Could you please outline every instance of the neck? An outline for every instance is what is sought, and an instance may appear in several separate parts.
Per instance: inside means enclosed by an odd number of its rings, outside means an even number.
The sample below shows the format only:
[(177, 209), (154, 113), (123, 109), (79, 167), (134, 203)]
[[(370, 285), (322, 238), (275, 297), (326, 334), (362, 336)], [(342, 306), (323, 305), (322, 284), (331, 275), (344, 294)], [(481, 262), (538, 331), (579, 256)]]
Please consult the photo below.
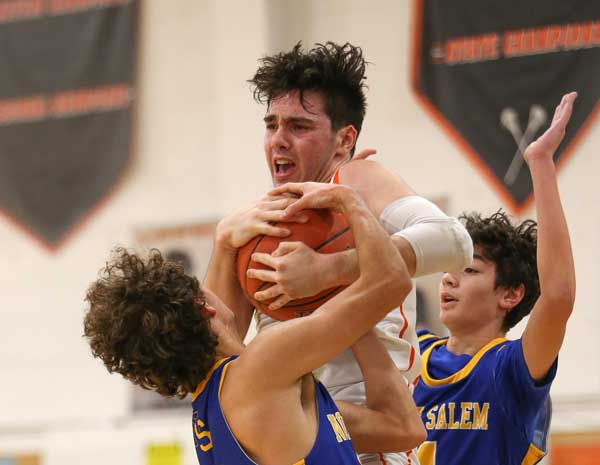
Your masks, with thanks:
[(342, 158), (341, 159), (341, 156), (339, 160), (332, 162), (328, 169), (322, 177), (322, 179), (318, 181), (320, 182), (330, 182), (330, 181), (337, 170), (346, 163), (350, 161), (351, 160), (349, 156), (346, 157)]
[(221, 358), (228, 357), (234, 355), (238, 355), (245, 349), (245, 345), (235, 330), (233, 331), (222, 332), (218, 337), (218, 344), (216, 350), (217, 358)]
[(504, 332), (500, 329), (493, 327), (487, 327), (475, 332), (471, 331), (451, 330), (446, 347), (448, 351), (454, 354), (467, 354), (473, 356), (486, 345), (491, 341), (497, 338), (505, 336)]

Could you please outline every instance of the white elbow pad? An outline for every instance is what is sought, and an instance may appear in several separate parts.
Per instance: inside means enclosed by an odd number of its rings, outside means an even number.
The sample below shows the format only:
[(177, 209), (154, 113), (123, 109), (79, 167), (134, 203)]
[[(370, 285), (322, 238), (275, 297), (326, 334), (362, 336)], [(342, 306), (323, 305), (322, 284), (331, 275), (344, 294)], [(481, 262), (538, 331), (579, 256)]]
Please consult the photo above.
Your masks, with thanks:
[(455, 218), (447, 216), (433, 203), (419, 196), (406, 196), (398, 199), (386, 206), (380, 217), (380, 221), (388, 232), (402, 237), (408, 241), (413, 248), (416, 258), (416, 266), (415, 277), (442, 271), (460, 271), (472, 262), (473, 250), (472, 240), (463, 225)]

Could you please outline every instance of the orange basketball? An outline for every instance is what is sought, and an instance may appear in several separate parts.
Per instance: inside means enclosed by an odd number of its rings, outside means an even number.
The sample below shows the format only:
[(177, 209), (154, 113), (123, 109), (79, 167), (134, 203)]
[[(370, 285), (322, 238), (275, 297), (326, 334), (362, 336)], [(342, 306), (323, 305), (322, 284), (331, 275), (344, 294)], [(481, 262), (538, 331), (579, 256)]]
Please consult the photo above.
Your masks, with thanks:
[[(277, 224), (290, 230), (291, 234), (284, 238), (279, 238), (262, 235), (256, 237), (238, 250), (237, 263), (237, 276), (245, 295), (257, 309), (277, 320), (285, 320), (308, 315), (344, 288), (343, 286), (327, 289), (313, 296), (291, 301), (284, 307), (273, 311), (268, 308), (269, 302), (262, 303), (254, 299), (254, 293), (265, 288), (271, 284), (246, 276), (246, 270), (251, 268), (260, 269), (270, 268), (251, 259), (252, 254), (256, 252), (271, 253), (277, 248), (280, 242), (287, 242), (300, 241), (320, 253), (332, 253), (354, 248), (354, 242), (351, 230), (345, 215), (328, 210), (316, 209), (302, 212), (309, 216), (309, 221), (305, 223), (283, 223)], [(312, 271), (307, 269), (307, 274)]]

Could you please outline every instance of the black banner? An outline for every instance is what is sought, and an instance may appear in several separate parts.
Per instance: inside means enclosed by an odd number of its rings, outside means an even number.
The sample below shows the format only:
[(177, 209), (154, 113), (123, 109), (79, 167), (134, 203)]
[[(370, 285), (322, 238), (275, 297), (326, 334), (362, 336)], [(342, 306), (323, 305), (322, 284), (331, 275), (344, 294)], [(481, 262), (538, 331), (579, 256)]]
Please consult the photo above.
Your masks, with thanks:
[(565, 139), (555, 157), (559, 167), (596, 115), (599, 107), (600, 85), (600, 1), (580, 0), (507, 0), (500, 2), (493, 0), (414, 0), (413, 88), (422, 104), (470, 158), (474, 164), (497, 190), (509, 207), (518, 214), (531, 201), (532, 185), (530, 175), (523, 162), (522, 151), (549, 126), (555, 108), (564, 93), (575, 90), (579, 94)]
[(0, 0), (0, 206), (8, 216), (51, 248), (56, 248), (111, 190), (128, 164), (136, 46), (137, 0)]

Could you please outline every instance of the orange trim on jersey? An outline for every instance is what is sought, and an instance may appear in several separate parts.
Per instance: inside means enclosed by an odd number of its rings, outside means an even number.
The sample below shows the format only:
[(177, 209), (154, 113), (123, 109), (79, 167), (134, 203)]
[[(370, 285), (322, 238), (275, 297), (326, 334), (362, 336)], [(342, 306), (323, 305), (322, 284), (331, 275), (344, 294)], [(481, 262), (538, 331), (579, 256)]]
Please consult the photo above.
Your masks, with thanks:
[(305, 459), (301, 459), (301, 460), (296, 462), (293, 464), (291, 465), (305, 465)]
[(410, 348), (411, 347), (409, 359), (409, 365), (407, 369), (408, 370), (410, 370), (412, 367), (414, 363), (415, 357), (416, 352), (414, 347), (411, 344)]
[(340, 168), (338, 168), (335, 173), (331, 181), (331, 183), (336, 184), (341, 184), (340, 181)]
[(403, 308), (402, 303), (399, 308), (399, 310), (404, 322), (402, 327), (399, 333), (399, 337), (402, 339), (405, 332), (408, 327), (408, 320), (403, 310)]
[(507, 338), (495, 338), (478, 351), (462, 369), (450, 376), (442, 379), (433, 378), (428, 372), (427, 368), (430, 356), (434, 348), (447, 343), (448, 339), (442, 339), (433, 343), (423, 354), (422, 359), (423, 362), (421, 372), (421, 377), (424, 383), (429, 386), (438, 386), (450, 384), (457, 382), (467, 377), (474, 368), (485, 353), (497, 345), (507, 341)]
[(201, 394), (210, 378), (216, 369), (220, 367), (224, 362), (228, 360), (228, 358), (223, 358), (216, 361), (209, 371), (205, 377), (198, 385), (196, 389), (192, 395), (192, 402), (196, 400), (197, 397)]
[(381, 465), (387, 465), (387, 463), (385, 459), (383, 454), (382, 453), (378, 453), (378, 455)]

